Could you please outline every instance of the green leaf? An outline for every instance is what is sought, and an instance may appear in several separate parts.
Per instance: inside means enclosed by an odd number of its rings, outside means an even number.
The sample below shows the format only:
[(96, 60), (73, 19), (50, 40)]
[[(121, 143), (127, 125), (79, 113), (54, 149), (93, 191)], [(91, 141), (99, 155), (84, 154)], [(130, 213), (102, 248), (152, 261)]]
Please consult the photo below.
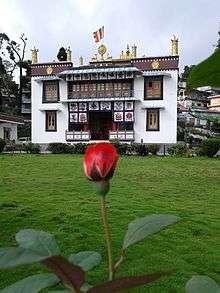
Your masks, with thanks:
[(69, 261), (75, 265), (77, 265), (83, 269), (84, 271), (88, 271), (92, 269), (96, 266), (101, 262), (101, 256), (99, 253), (92, 251), (83, 251), (78, 253), (70, 255), (68, 259)]
[(100, 284), (93, 287), (86, 292), (90, 293), (111, 293), (120, 291), (132, 288), (150, 283), (151, 283), (166, 275), (170, 275), (170, 272), (155, 272), (155, 273), (143, 275), (142, 276), (130, 277), (124, 277)]
[(173, 215), (159, 214), (151, 214), (153, 215), (144, 216), (146, 217), (136, 219), (133, 221), (128, 225), (128, 229), (124, 239), (123, 245), (123, 249), (125, 249), (131, 245), (138, 242), (142, 240), (147, 236), (154, 234), (160, 231), (170, 225), (175, 223), (179, 221), (181, 219), (178, 217)]
[(5, 288), (6, 289), (1, 290), (1, 293), (36, 293), (40, 291), (45, 288), (55, 285), (60, 281), (54, 274), (46, 273), (42, 274), (40, 274), (28, 277), (15, 283), (10, 286)]
[(49, 233), (32, 229), (27, 229), (19, 231), (16, 235), (16, 240), (20, 247), (31, 250), (42, 256), (46, 256), (49, 257), (54, 255), (58, 255), (60, 254), (60, 250), (54, 237), (54, 236)]
[(220, 286), (212, 279), (206, 276), (193, 276), (187, 283), (185, 287), (185, 292), (188, 293), (220, 293)]
[(27, 250), (23, 248), (19, 247), (9, 247), (7, 248), (0, 248), (0, 268), (7, 268), (14, 267), (20, 265), (27, 264), (31, 264), (42, 260), (46, 258), (43, 256), (41, 256), (34, 252), (30, 250)]

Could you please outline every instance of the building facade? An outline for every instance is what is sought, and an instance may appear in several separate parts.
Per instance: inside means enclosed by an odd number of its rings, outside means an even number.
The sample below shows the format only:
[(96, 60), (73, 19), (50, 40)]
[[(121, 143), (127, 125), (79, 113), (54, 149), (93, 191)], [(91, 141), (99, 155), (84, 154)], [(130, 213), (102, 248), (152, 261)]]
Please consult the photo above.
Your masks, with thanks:
[(130, 52), (129, 47), (118, 59), (112, 59), (109, 55), (105, 56), (100, 49), (100, 60), (96, 54), (88, 65), (84, 65), (81, 57), (79, 66), (73, 66), (69, 52), (68, 61), (60, 62), (38, 63), (35, 51), (33, 57), (31, 85), (32, 101), (32, 143), (47, 144), (53, 142), (69, 143), (117, 140), (128, 143), (132, 142), (157, 143), (161, 144), (176, 143), (177, 121), (177, 107), (178, 55), (172, 49), (172, 55), (160, 57), (147, 57), (137, 58), (135, 45)]

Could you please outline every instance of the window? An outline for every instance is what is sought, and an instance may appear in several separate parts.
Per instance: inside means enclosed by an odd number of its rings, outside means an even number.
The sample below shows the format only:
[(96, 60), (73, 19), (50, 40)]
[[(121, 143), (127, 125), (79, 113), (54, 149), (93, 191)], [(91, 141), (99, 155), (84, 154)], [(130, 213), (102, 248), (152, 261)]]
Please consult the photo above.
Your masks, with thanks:
[(57, 102), (59, 99), (59, 83), (56, 81), (47, 81), (43, 83), (43, 102)]
[(145, 79), (145, 83), (144, 98), (146, 100), (151, 99), (155, 99), (160, 100), (158, 99), (163, 99), (163, 85), (162, 78), (158, 79)]
[(55, 111), (46, 111), (46, 131), (57, 131), (57, 112)]
[(147, 117), (146, 130), (149, 131), (159, 131), (159, 109), (147, 109)]

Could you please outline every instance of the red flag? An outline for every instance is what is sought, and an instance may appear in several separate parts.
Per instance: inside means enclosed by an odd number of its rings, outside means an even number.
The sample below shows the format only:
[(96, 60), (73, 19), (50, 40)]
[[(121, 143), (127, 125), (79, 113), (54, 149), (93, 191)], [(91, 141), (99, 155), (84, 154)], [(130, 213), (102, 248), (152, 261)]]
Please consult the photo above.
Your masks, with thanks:
[(104, 38), (104, 27), (103, 25), (100, 29), (94, 32), (93, 31), (93, 36), (96, 43), (99, 42), (100, 42), (101, 39)]

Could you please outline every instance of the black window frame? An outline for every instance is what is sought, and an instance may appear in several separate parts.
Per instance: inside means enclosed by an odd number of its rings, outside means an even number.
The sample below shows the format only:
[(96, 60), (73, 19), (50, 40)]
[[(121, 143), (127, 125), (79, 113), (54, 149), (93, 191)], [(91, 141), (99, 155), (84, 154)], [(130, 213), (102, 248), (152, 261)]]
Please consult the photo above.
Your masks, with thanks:
[[(144, 80), (144, 100), (163, 100), (163, 85), (164, 79), (163, 81), (163, 76), (159, 76), (153, 77), (155, 76), (148, 76), (150, 77), (145, 77)], [(148, 82), (152, 82), (155, 81), (160, 81), (161, 83), (161, 90), (160, 97), (155, 98), (149, 97), (147, 97), (147, 84)]]
[[(43, 81), (42, 97), (42, 103), (56, 103), (60, 101), (60, 94), (59, 85), (59, 81), (57, 80), (53, 81), (55, 80), (50, 80), (46, 81)], [(48, 101), (46, 98), (45, 92), (45, 88), (47, 83), (55, 83), (57, 87), (57, 99), (53, 101)]]
[[(48, 132), (57, 132), (57, 111), (55, 110), (48, 110), (46, 111), (45, 112), (45, 131)], [(55, 113), (55, 129), (48, 129), (48, 116), (49, 112), (51, 115), (51, 113)]]
[[(160, 131), (160, 109), (158, 108), (150, 108), (146, 109), (146, 131)], [(157, 129), (153, 129), (149, 128), (148, 118), (149, 112), (152, 112), (153, 111), (157, 112), (157, 117), (158, 117), (157, 121), (158, 121)]]

